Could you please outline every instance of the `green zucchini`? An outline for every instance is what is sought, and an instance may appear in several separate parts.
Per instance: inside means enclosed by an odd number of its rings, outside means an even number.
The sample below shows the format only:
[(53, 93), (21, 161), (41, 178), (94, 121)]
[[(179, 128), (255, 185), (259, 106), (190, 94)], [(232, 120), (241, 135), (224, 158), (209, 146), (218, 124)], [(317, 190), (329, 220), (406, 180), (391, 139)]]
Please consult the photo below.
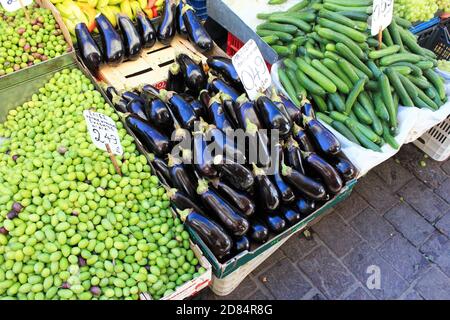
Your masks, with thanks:
[(298, 28), (294, 25), (288, 24), (284, 24), (272, 22), (267, 22), (257, 26), (257, 30), (269, 30), (274, 31), (287, 33), (291, 34), (295, 34), (297, 32)]
[(414, 106), (414, 104), (411, 98), (408, 94), (401, 81), (399, 75), (394, 69), (390, 68), (386, 69), (386, 73), (389, 78), (390, 82), (399, 96), (401, 103), (405, 106)]
[(315, 68), (325, 76), (329, 78), (335, 85), (339, 91), (345, 94), (349, 94), (350, 90), (349, 86), (334, 73), (329, 69), (320, 61), (316, 59), (315, 58), (312, 62), (312, 66)]
[(333, 21), (328, 19), (323, 18), (319, 18), (318, 23), (323, 27), (328, 28), (334, 31), (342, 34), (345, 35), (354, 41), (358, 43), (362, 43), (366, 41), (367, 39), (367, 35), (359, 31), (347, 26)]
[(345, 44), (341, 43), (337, 43), (336, 46), (338, 53), (357, 68), (362, 71), (370, 78), (372, 78), (373, 74), (371, 70), (355, 55), (353, 53)]
[(359, 121), (367, 125), (372, 125), (373, 121), (369, 114), (367, 112), (361, 105), (359, 102), (356, 102), (353, 108), (353, 111), (358, 120)]
[(319, 85), (312, 80), (299, 68), (298, 70), (297, 68), (296, 75), (297, 79), (300, 83), (307, 91), (308, 93), (320, 96), (322, 97), (326, 95), (326, 91)]
[(377, 50), (370, 51), (368, 57), (369, 55), (369, 58), (374, 60), (382, 58), (382, 57), (391, 55), (396, 53), (400, 50), (400, 46), (398, 45), (394, 45), (385, 49)]
[[(334, 60), (327, 58), (325, 58), (322, 62), (323, 64), (337, 76), (338, 76), (340, 80), (344, 82), (346, 86), (350, 89), (353, 85), (351, 81), (344, 72), (340, 69), (338, 64)], [(337, 85), (338, 89), (340, 88)]]
[(326, 39), (333, 41), (337, 43), (343, 43), (360, 59), (364, 59), (365, 56), (363, 51), (352, 39), (345, 35), (328, 28), (319, 27), (317, 31), (318, 35)]
[(410, 53), (399, 53), (388, 56), (386, 56), (380, 59), (380, 65), (383, 66), (389, 66), (396, 63), (400, 62), (404, 62), (417, 63), (421, 61), (422, 57), (418, 55)]
[(309, 64), (304, 60), (300, 58), (296, 58), (296, 62), (300, 69), (313, 80), (318, 84), (327, 92), (332, 93), (336, 93), (337, 89), (333, 82), (326, 77)]
[(351, 112), (354, 105), (359, 95), (364, 89), (364, 87), (366, 80), (365, 78), (361, 78), (363, 79), (359, 79), (351, 91), (347, 98), (345, 102), (345, 114), (349, 114)]

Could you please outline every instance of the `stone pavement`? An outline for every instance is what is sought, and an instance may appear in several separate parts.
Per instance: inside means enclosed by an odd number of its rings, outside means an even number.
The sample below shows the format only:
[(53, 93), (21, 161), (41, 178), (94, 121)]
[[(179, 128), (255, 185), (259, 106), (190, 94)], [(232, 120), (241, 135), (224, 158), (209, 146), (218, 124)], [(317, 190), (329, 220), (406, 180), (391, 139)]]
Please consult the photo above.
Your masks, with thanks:
[(422, 152), (411, 144), (403, 147), (398, 155), (374, 169), (357, 184), (352, 195), (312, 227), (312, 239), (307, 241), (303, 235), (295, 235), (267, 260), (249, 275), (233, 293), (226, 297), (215, 296), (209, 289), (200, 294), (199, 299), (258, 299), (342, 299), (346, 300), (389, 299), (450, 299), (450, 160), (442, 163), (425, 158)]

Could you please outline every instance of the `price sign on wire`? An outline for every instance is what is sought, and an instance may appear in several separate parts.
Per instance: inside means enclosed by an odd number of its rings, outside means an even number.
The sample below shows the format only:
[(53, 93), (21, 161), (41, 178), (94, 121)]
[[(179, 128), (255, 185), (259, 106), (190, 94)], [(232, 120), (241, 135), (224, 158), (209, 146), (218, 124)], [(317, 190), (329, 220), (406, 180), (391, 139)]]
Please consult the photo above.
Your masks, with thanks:
[(9, 12), (12, 12), (20, 9), (33, 3), (33, 0), (0, 0), (0, 2), (5, 10)]
[(258, 93), (263, 92), (271, 86), (271, 77), (261, 53), (254, 40), (250, 39), (233, 57), (232, 62), (237, 72), (250, 99), (253, 100), (258, 96)]
[(108, 151), (108, 144), (110, 151), (116, 155), (123, 155), (123, 150), (115, 123), (111, 118), (101, 113), (93, 112), (89, 110), (85, 110), (83, 114), (86, 122), (89, 133), (93, 142), (96, 147), (102, 150)]
[(373, 0), (373, 12), (371, 20), (371, 33), (373, 37), (378, 34), (387, 27), (389, 26), (393, 18), (393, 14), (394, 0)]

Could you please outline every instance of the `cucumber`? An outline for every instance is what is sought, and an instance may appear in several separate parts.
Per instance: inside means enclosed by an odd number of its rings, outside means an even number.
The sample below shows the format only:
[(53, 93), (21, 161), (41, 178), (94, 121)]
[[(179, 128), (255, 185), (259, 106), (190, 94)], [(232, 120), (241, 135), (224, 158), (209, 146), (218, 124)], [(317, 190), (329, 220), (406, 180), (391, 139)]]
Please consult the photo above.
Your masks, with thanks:
[(419, 77), (423, 75), (422, 71), (417, 65), (407, 62), (399, 62), (391, 65), (392, 66), (405, 66), (409, 67), (412, 71), (411, 74), (416, 77)]
[(347, 98), (345, 102), (345, 114), (350, 114), (355, 103), (359, 95), (364, 89), (364, 87), (366, 80), (365, 78), (361, 78), (363, 79), (359, 79), (351, 91)]
[(296, 95), (296, 94), (295, 90), (286, 73), (282, 68), (278, 68), (278, 74), (280, 81), (288, 95), (290, 99), (296, 106), (300, 107), (302, 105), (301, 104)]
[(320, 51), (316, 49), (311, 45), (306, 44), (306, 51), (309, 56), (314, 59), (322, 59), (324, 58), (324, 54)]
[(430, 82), (433, 85), (437, 91), (441, 100), (445, 100), (446, 96), (446, 93), (444, 84), (441, 77), (434, 71), (431, 69), (427, 69), (429, 70), (424, 70), (424, 75)]
[(369, 53), (369, 58), (374, 60), (382, 58), (382, 57), (391, 55), (396, 53), (400, 50), (400, 46), (398, 45), (394, 45), (385, 49), (379, 50), (374, 50), (370, 52)]
[(305, 8), (309, 5), (309, 0), (303, 0), (289, 8), (287, 11), (290, 12), (294, 12), (299, 11)]
[(332, 124), (334, 120), (325, 114), (326, 113), (320, 112), (316, 112), (316, 115), (317, 119), (318, 119), (324, 122), (329, 125), (333, 125)]
[(363, 31), (367, 30), (367, 23), (363, 22), (361, 26), (361, 22), (356, 22), (336, 12), (334, 12), (327, 10), (323, 9), (319, 11), (319, 17), (324, 18), (330, 20), (347, 27), (361, 31)]
[(399, 29), (394, 19), (391, 23), (388, 27), (388, 29), (393, 41), (393, 43), (399, 45), (401, 49), (401, 51), (405, 51), (404, 47), (401, 36), (400, 37)]
[(316, 14), (312, 11), (301, 11), (299, 12), (287, 12), (287, 13), (283, 15), (290, 18), (292, 18), (305, 21), (310, 23), (314, 21), (316, 18)]
[(398, 53), (388, 56), (386, 56), (380, 59), (380, 65), (383, 66), (387, 66), (400, 62), (404, 62), (417, 63), (421, 61), (422, 57), (418, 55), (410, 53)]
[(358, 120), (359, 121), (367, 125), (372, 125), (373, 121), (369, 114), (367, 112), (361, 105), (359, 102), (356, 102), (353, 108), (353, 111)]
[[(379, 41), (377, 39), (373, 38), (368, 38), (367, 41), (367, 45), (368, 43), (369, 47), (378, 49), (379, 45)], [(385, 44), (383, 42), (382, 44), (382, 49), (386, 49), (387, 48)]]
[(437, 91), (436, 90), (432, 90), (431, 87), (429, 87), (424, 90), (425, 93), (429, 98), (434, 100), (437, 94)]
[(306, 89), (308, 93), (320, 96), (322, 97), (326, 95), (326, 91), (319, 85), (312, 80), (299, 68), (296, 72), (296, 77), (302, 86)]
[[(382, 133), (379, 135), (376, 133), (369, 127), (356, 121), (357, 120), (350, 119), (350, 122), (353, 122), (362, 133), (369, 139), (373, 142), (375, 143), (379, 143), (381, 142), (381, 138), (380, 136)], [(349, 120), (346, 121), (349, 122)]]
[(384, 74), (382, 74), (379, 78), (378, 83), (379, 81), (380, 89), (380, 93), (385, 106), (388, 112), (389, 118), (389, 123), (391, 128), (397, 128), (398, 124), (397, 119), (397, 110), (398, 102), (397, 104), (395, 103), (391, 93), (391, 88), (390, 83), (388, 77)]
[(336, 121), (343, 123), (345, 123), (349, 118), (350, 117), (340, 112), (334, 111), (333, 111), (329, 113), (329, 116)]
[(432, 64), (434, 63), (428, 60), (424, 60), (417, 62), (415, 65), (421, 69), (423, 71), (428, 69), (432, 69), (434, 65)]
[(341, 134), (349, 140), (354, 143), (358, 145), (361, 145), (358, 140), (352, 132), (344, 123), (337, 121), (333, 121), (331, 124), (332, 127)]
[(362, 43), (366, 41), (367, 39), (367, 35), (359, 31), (347, 26), (333, 21), (328, 19), (323, 18), (319, 18), (318, 23), (323, 27), (328, 28), (334, 31), (342, 34), (347, 36), (354, 41), (358, 43)]
[[(425, 93), (433, 100), (433, 101), (437, 106), (441, 106), (443, 105), (443, 101), (441, 100), (437, 91), (432, 85), (430, 88), (429, 87)], [(431, 94), (428, 92), (432, 92)], [(433, 96), (435, 97), (432, 97)]]
[(373, 74), (371, 70), (355, 55), (353, 53), (345, 44), (341, 43), (337, 43), (336, 46), (338, 53), (357, 68), (364, 72), (369, 78), (373, 78)]
[(298, 69), (298, 67), (296, 63), (291, 59), (289, 58), (287, 58), (283, 60), (284, 65), (289, 69), (295, 70), (294, 71)]
[(277, 45), (271, 45), (272, 49), (280, 56), (283, 57), (287, 57), (293, 54), (293, 53), (289, 47)]
[(346, 107), (345, 106), (345, 102), (343, 98), (337, 93), (333, 93), (328, 95), (328, 99), (333, 103), (334, 108), (340, 112), (345, 112)]
[(325, 76), (319, 72), (313, 67), (304, 60), (300, 58), (296, 58), (296, 62), (300, 69), (313, 80), (318, 84), (327, 92), (332, 93), (336, 93), (337, 89), (333, 82), (331, 81)]
[(329, 99), (326, 100), (327, 108), (328, 112), (330, 112), (334, 111), (334, 107), (332, 101)]
[(294, 88), (296, 95), (296, 96), (300, 101), (304, 98), (306, 98), (307, 94), (306, 90), (303, 88), (297, 80), (296, 76), (295, 71), (291, 69), (287, 69), (286, 71), (286, 75), (287, 75), (289, 80)]
[(391, 36), (388, 28), (385, 28), (382, 33), (383, 41), (386, 45), (388, 47), (390, 47), (394, 45), (394, 43)]
[(340, 68), (346, 75), (349, 78), (352, 83), (352, 84), (356, 84), (359, 79), (359, 77), (348, 61), (342, 58), (339, 58), (339, 60), (337, 62)]
[(388, 125), (385, 123), (383, 123), (383, 139), (393, 148), (397, 150), (401, 147), (399, 145), (393, 136), (391, 134)]
[(363, 51), (352, 39), (345, 35), (327, 28), (325, 28), (319, 27), (317, 31), (318, 35), (328, 40), (333, 41), (337, 43), (343, 43), (360, 59), (364, 59), (365, 56)]
[[(298, 28), (299, 29), (305, 32), (311, 32), (312, 29), (311, 24), (303, 20), (293, 17), (289, 16), (285, 16), (275, 15), (270, 17), (269, 16), (269, 21), (275, 23), (279, 23), (283, 25), (295, 26), (295, 30), (296, 32)], [(286, 32), (288, 31), (280, 30), (278, 31), (282, 31)]]
[[(373, 1), (374, 0), (351, 0), (351, 6), (368, 6), (372, 5)], [(338, 5), (349, 6), (349, 1), (347, 0), (323, 0), (323, 3), (333, 3)]]
[(350, 89), (345, 82), (340, 79), (337, 75), (330, 70), (320, 61), (316, 59), (315, 58), (312, 62), (312, 66), (315, 68), (325, 76), (329, 78), (335, 85), (339, 91), (347, 95), (350, 91)]
[(420, 99), (428, 105), (430, 109), (435, 110), (439, 109), (440, 105), (435, 103), (434, 100), (433, 100), (425, 94), (425, 92), (418, 88), (416, 88), (417, 90), (418, 98)]
[(350, 6), (338, 5), (330, 3), (324, 3), (322, 8), (336, 12), (344, 11), (348, 10), (349, 11), (363, 13), (367, 14), (371, 14), (373, 9), (371, 5), (369, 6)]
[(379, 90), (379, 85), (377, 81), (373, 80), (368, 80), (370, 81), (367, 81), (365, 88), (370, 91), (375, 91)]
[(336, 12), (350, 19), (357, 21), (363, 22), (367, 22), (368, 18), (369, 18), (369, 14), (366, 13), (353, 11), (346, 9), (347, 10), (338, 11)]
[[(402, 65), (392, 65), (389, 67), (393, 69), (400, 74), (405, 76), (410, 74), (412, 73), (412, 69), (408, 66)], [(383, 72), (388, 68), (386, 67), (382, 67), (379, 69)]]
[[(337, 76), (338, 76), (340, 80), (344, 82), (346, 86), (350, 89), (353, 85), (353, 84), (349, 78), (346, 75), (339, 67), (339, 66), (334, 60), (327, 58), (325, 58), (322, 62), (323, 64)], [(337, 85), (338, 89), (340, 88)]]
[(399, 28), (398, 30), (402, 40), (403, 44), (408, 48), (410, 52), (420, 55), (424, 55), (423, 48), (418, 45), (417, 41), (414, 36), (411, 35), (409, 31)]
[(324, 55), (326, 59), (327, 58), (333, 60), (336, 62), (338, 62), (338, 61), (341, 57), (334, 52), (330, 51), (325, 51)]
[(381, 122), (377, 115), (376, 115), (371, 97), (365, 92), (363, 91), (358, 97), (358, 101), (360, 102), (363, 107), (371, 117), (373, 121), (372, 126), (373, 129), (377, 135), (381, 135), (382, 133), (382, 127)]
[(399, 96), (401, 103), (405, 106), (414, 106), (414, 104), (411, 98), (408, 94), (401, 81), (399, 75), (394, 69), (390, 68), (386, 69), (386, 73), (389, 78), (390, 82)]
[(312, 95), (313, 100), (318, 109), (323, 112), (327, 112), (327, 105), (325, 101), (322, 97), (316, 95)]
[(412, 25), (413, 24), (409, 21), (398, 16), (394, 16), (394, 19), (398, 26), (403, 27), (401, 28), (409, 29)]
[(417, 87), (423, 90), (425, 90), (432, 86), (428, 80), (424, 77), (422, 76), (418, 77), (410, 75), (408, 75), (407, 78)]
[(367, 62), (367, 66), (371, 71), (373, 75), (377, 80), (381, 74), (381, 72), (380, 70), (373, 60), (368, 60)]
[(375, 112), (378, 117), (382, 120), (389, 122), (389, 114), (382, 97), (380, 93), (377, 92), (373, 94), (374, 103), (375, 107)]
[(291, 34), (284, 32), (275, 31), (271, 30), (260, 29), (255, 32), (261, 37), (271, 36), (273, 35), (278, 37), (281, 41), (289, 43), (293, 40), (293, 36)]
[(297, 36), (299, 37), (295, 37), (292, 41), (292, 43), (296, 44), (297, 46), (301, 46), (305, 44), (307, 42), (308, 38), (309, 37), (303, 36)]
[(261, 37), (262, 40), (269, 45), (273, 45), (277, 43), (279, 41), (279, 37), (274, 35), (270, 35), (272, 36)]
[(294, 25), (288, 24), (284, 24), (272, 22), (267, 22), (257, 26), (257, 30), (269, 30), (273, 31), (289, 33), (290, 34), (294, 34), (297, 32), (298, 28)]

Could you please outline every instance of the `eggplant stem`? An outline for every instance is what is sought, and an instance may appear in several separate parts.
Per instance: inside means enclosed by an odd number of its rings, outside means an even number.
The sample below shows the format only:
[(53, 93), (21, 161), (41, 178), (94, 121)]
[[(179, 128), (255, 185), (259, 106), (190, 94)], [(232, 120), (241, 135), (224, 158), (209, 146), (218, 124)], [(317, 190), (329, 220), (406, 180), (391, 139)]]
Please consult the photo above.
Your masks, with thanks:
[(222, 101), (227, 101), (232, 100), (230, 95), (227, 94), (223, 92), (222, 91), (221, 96)]
[(258, 127), (253, 123), (252, 123), (250, 119), (246, 119), (246, 124), (247, 126), (246, 133), (252, 134), (253, 135), (257, 133), (258, 131)]
[(167, 164), (169, 168), (171, 168), (177, 165), (181, 164), (181, 161), (177, 158), (173, 156), (170, 154), (167, 155), (168, 159), (168, 163)]
[(188, 209), (181, 211), (182, 210), (177, 210), (181, 220), (184, 222), (186, 220), (190, 213), (194, 212), (193, 211), (192, 209)]
[(180, 65), (176, 62), (175, 62), (170, 66), (169, 70), (172, 75), (176, 75), (180, 73)]
[(221, 94), (220, 92), (218, 93), (210, 99), (208, 107), (211, 107), (213, 103), (217, 103), (221, 104), (222, 102), (221, 98)]
[(195, 12), (194, 8), (191, 6), (186, 4), (186, 5), (183, 6), (182, 13), (180, 14), (184, 15), (186, 11), (191, 10)]
[(309, 117), (305, 115), (303, 115), (303, 122), (305, 126), (307, 124), (312, 120), (314, 119), (311, 117)]
[(281, 172), (283, 176), (287, 176), (291, 174), (292, 172), (292, 168), (288, 167), (286, 164), (282, 163), (282, 168)]
[(200, 179), (198, 182), (197, 194), (201, 195), (207, 192), (209, 188), (208, 185), (208, 181), (204, 179)]
[(253, 172), (255, 176), (261, 176), (266, 175), (263, 169), (262, 168), (258, 168), (256, 164), (253, 163), (252, 165), (253, 167)]
[(236, 102), (240, 105), (244, 103), (249, 101), (245, 93), (240, 96), (238, 98)]

